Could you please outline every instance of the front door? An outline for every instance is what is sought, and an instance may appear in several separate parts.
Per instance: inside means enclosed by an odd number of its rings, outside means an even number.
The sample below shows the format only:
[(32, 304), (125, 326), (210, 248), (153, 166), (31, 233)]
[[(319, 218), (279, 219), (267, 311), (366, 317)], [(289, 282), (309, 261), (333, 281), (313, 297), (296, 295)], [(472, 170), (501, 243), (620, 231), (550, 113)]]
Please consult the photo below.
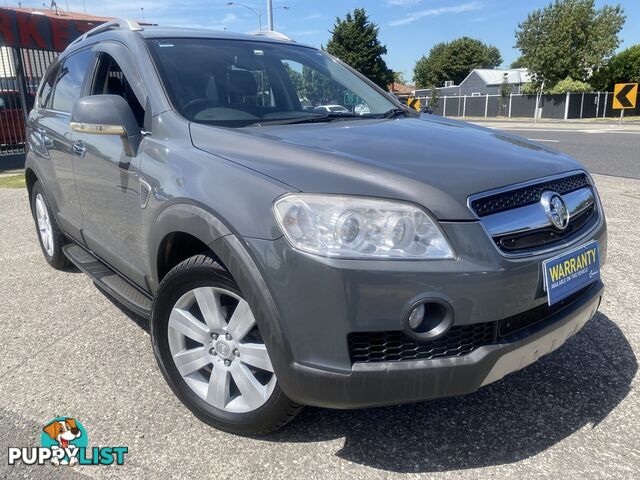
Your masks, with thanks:
[[(125, 154), (121, 137), (74, 132), (74, 144), (77, 152), (74, 162), (74, 170), (83, 218), (83, 233), (87, 246), (112, 267), (140, 286), (146, 288), (143, 266), (142, 210), (140, 200), (140, 183), (139, 178), (140, 156), (130, 157)], [(144, 112), (116, 60), (106, 53), (99, 53), (96, 72), (89, 93), (93, 95), (106, 94), (120, 95), (128, 102), (142, 127)]]

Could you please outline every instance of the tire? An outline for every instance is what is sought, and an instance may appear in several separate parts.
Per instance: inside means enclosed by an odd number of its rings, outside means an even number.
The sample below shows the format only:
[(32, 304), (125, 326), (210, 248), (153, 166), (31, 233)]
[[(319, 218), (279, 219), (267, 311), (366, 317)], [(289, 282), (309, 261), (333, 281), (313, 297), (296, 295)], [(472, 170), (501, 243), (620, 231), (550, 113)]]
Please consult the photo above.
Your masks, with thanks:
[(279, 386), (250, 307), (244, 300), (237, 284), (226, 270), (210, 254), (201, 254), (185, 260), (170, 271), (162, 281), (154, 301), (150, 327), (152, 343), (158, 364), (168, 384), (182, 403), (202, 421), (221, 430), (240, 435), (254, 435), (270, 433), (284, 426), (295, 417), (302, 407), (288, 399)]
[(40, 182), (36, 180), (31, 192), (31, 204), (32, 214), (35, 222), (39, 243), (43, 254), (47, 262), (54, 268), (60, 270), (65, 269), (70, 263), (61, 248), (67, 243), (65, 237), (60, 228), (52, 211)]

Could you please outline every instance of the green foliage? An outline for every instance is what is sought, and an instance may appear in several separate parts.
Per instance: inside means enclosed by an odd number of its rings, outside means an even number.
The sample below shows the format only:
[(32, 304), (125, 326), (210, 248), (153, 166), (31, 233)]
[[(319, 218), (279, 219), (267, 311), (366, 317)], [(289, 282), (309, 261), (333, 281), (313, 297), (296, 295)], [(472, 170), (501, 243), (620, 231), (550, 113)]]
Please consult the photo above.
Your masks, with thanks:
[(519, 68), (527, 68), (527, 66), (522, 56), (521, 56), (511, 63), (510, 68), (514, 69)]
[(23, 188), (26, 186), (25, 179), (25, 175), (17, 175), (11, 176), (0, 177), (0, 188)]
[(303, 76), (301, 73), (295, 70), (285, 61), (283, 64), (285, 70), (288, 74), (297, 92), (302, 92), (304, 83)]
[(640, 44), (632, 46), (613, 56), (605, 67), (599, 70), (595, 73), (591, 82), (595, 88), (601, 91), (613, 91), (614, 85), (618, 83), (640, 82)]
[(504, 115), (506, 112), (506, 107), (508, 100), (511, 95), (513, 90), (513, 86), (508, 82), (508, 75), (504, 75), (503, 80), (499, 89), (499, 111)]
[(529, 68), (537, 85), (544, 81), (549, 85), (554, 85), (558, 82), (569, 77), (584, 81), (588, 79), (591, 73), (605, 65), (608, 58), (614, 53), (620, 42), (618, 35), (625, 21), (622, 8), (618, 5), (614, 6), (605, 5), (597, 11), (592, 0), (555, 0), (555, 2), (542, 9), (531, 12), (525, 21), (519, 24), (516, 34), (516, 46), (522, 53), (521, 62)]
[(396, 83), (402, 84), (406, 84), (406, 80), (403, 72), (399, 71), (393, 71), (393, 81)]
[(559, 82), (546, 93), (558, 94), (567, 93), (574, 93), (589, 92), (593, 91), (593, 87), (588, 83), (572, 79), (570, 76)]
[(367, 77), (375, 83), (386, 90), (394, 78), (393, 71), (388, 68), (382, 56), (387, 53), (386, 46), (382, 45), (378, 38), (379, 27), (370, 21), (364, 9), (356, 8), (352, 13), (348, 13), (344, 19), (337, 18), (332, 32), (332, 37), (327, 44), (326, 51), (340, 59)]
[(508, 98), (512, 93), (513, 89), (513, 87), (508, 81), (508, 77), (509, 76), (505, 75), (502, 83), (499, 90), (499, 94), (502, 99)]
[(467, 37), (462, 37), (449, 42), (439, 43), (432, 47), (427, 56), (423, 56), (419, 59), (414, 68), (414, 82), (419, 86), (435, 85), (442, 86), (446, 80), (451, 80), (458, 84), (475, 68), (495, 68), (503, 62), (500, 52), (496, 47), (485, 44), (478, 40)]
[(302, 73), (302, 96), (308, 100), (312, 105), (333, 104), (337, 103), (342, 104), (343, 101), (344, 89), (339, 88), (339, 84), (326, 77), (317, 70), (304, 66)]
[(438, 107), (439, 99), (439, 94), (435, 86), (431, 85), (433, 86), (430, 86), (430, 93), (429, 97), (428, 106), (432, 108), (432, 109), (436, 109)]
[(540, 89), (538, 85), (537, 85), (532, 82), (529, 82), (522, 84), (520, 89), (520, 93), (525, 94), (531, 95), (534, 94), (538, 94)]

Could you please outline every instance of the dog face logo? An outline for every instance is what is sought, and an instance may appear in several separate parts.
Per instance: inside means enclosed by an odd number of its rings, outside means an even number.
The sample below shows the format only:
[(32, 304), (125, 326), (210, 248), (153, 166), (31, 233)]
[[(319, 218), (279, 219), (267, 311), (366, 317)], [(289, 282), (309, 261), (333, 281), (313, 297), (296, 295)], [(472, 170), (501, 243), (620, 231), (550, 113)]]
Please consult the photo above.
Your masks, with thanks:
[(124, 465), (125, 457), (128, 453), (128, 446), (88, 446), (88, 434), (83, 424), (77, 419), (64, 416), (58, 416), (49, 421), (40, 431), (40, 446), (8, 446), (7, 461), (10, 466), (21, 464), (31, 466), (40, 466), (50, 464), (57, 466), (64, 465), (72, 466), (77, 465), (89, 465), (93, 466), (106, 465)]
[[(72, 418), (59, 418), (51, 422), (44, 427), (43, 432), (62, 449), (70, 449), (73, 451), (78, 447), (71, 443), (82, 436), (82, 432), (78, 426), (76, 420)], [(76, 458), (71, 458), (69, 464), (73, 465), (78, 462)], [(56, 459), (52, 459), (52, 462), (57, 465)]]
[(51, 439), (56, 441), (61, 448), (67, 448), (70, 442), (82, 436), (82, 431), (77, 427), (75, 419), (71, 418), (66, 418), (63, 420), (55, 420), (43, 428), (43, 430)]

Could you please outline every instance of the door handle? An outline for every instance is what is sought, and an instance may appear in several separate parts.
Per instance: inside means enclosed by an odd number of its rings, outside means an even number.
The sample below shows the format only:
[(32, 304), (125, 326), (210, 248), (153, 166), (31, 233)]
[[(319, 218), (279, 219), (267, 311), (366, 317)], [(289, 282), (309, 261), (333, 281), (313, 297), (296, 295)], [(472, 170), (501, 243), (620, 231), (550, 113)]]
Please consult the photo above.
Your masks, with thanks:
[(72, 149), (74, 154), (81, 156), (83, 156), (86, 151), (86, 148), (81, 140), (79, 140), (72, 143)]

